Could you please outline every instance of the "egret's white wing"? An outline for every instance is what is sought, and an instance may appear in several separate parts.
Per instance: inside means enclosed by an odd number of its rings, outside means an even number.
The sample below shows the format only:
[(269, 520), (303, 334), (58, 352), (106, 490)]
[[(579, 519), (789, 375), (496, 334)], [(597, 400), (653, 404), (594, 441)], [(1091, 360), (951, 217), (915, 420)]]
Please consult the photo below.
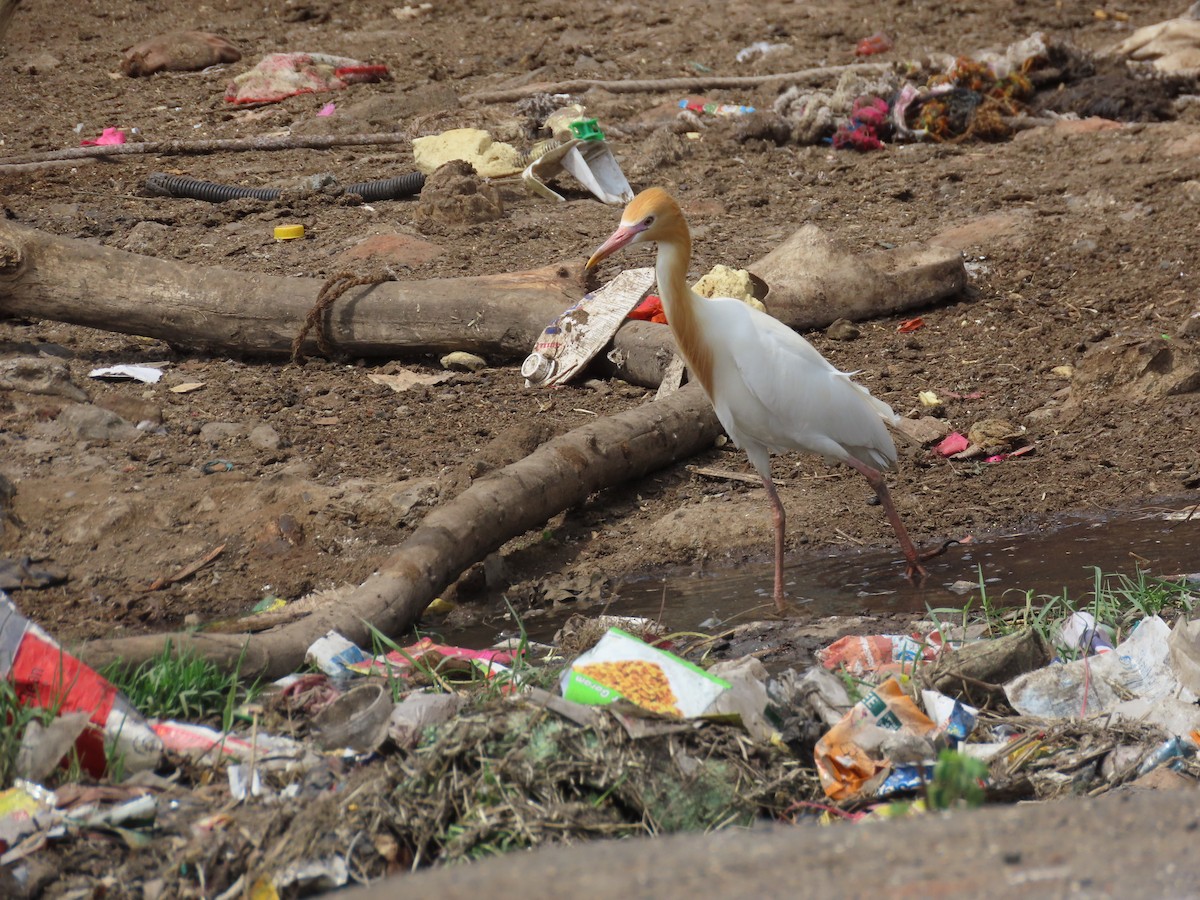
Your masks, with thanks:
[(719, 329), (714, 337), (728, 353), (730, 365), (718, 365), (714, 402), (723, 424), (744, 436), (773, 448), (807, 450), (836, 460), (851, 456), (878, 468), (887, 468), (897, 458), (894, 444), (883, 422), (896, 420), (893, 410), (828, 362), (809, 342), (780, 322), (735, 300), (719, 298), (710, 302), (708, 320)]

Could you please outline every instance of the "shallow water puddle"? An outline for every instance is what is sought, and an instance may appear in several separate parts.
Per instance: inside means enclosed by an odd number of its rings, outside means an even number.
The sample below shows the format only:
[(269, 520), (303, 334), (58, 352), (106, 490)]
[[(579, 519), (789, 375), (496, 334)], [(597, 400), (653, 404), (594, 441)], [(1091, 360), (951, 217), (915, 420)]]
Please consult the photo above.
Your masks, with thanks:
[[(1025, 594), (1063, 594), (1082, 601), (1093, 589), (1096, 565), (1106, 574), (1134, 574), (1138, 568), (1159, 577), (1200, 571), (1200, 512), (1188, 519), (1194, 508), (1170, 509), (1155, 507), (1119, 512), (1106, 517), (1070, 517), (1032, 532), (983, 538), (970, 545), (954, 546), (926, 564), (928, 576), (919, 586), (909, 583), (903, 574), (903, 559), (897, 551), (869, 551), (835, 554), (793, 562), (785, 568), (785, 581), (790, 601), (807, 612), (819, 615), (924, 612), (927, 608), (961, 607), (979, 588), (961, 594), (949, 589), (956, 581), (978, 585), (981, 573), (989, 598), (1001, 604), (1024, 603)], [(689, 630), (706, 623), (748, 620), (771, 612), (772, 567), (765, 564), (690, 576), (650, 579), (622, 585), (608, 612), (660, 617), (673, 629)]]
[[(926, 563), (928, 576), (919, 586), (904, 578), (903, 558), (896, 549), (830, 553), (820, 557), (793, 558), (784, 571), (789, 601), (805, 613), (821, 616), (926, 612), (930, 608), (961, 608), (974, 596), (977, 605), (981, 571), (989, 599), (998, 605), (1023, 604), (1026, 593), (1062, 595), (1083, 602), (1094, 588), (1096, 566), (1105, 574), (1134, 575), (1139, 567), (1151, 576), (1164, 577), (1200, 571), (1200, 512), (1195, 506), (1175, 507), (1154, 506), (1121, 511), (1105, 516), (1063, 517), (1029, 532), (978, 538), (970, 545), (951, 546), (945, 554)], [(771, 564), (760, 564), (693, 574), (679, 570), (669, 575), (620, 583), (610, 601), (604, 605), (566, 606), (523, 618), (529, 638), (548, 641), (571, 614), (644, 616), (664, 622), (672, 631), (710, 630), (773, 616)], [(498, 613), (464, 628), (437, 630), (444, 639), (472, 646), (488, 646), (500, 633), (509, 636), (516, 632), (510, 613)], [(950, 590), (956, 582), (968, 582), (973, 589), (963, 592)], [(498, 596), (492, 609), (505, 608)]]

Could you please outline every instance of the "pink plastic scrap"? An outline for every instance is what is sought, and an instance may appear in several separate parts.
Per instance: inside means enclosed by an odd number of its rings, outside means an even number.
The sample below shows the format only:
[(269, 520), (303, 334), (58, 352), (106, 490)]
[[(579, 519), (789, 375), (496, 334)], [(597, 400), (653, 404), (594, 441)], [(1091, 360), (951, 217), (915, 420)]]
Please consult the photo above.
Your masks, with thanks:
[(107, 127), (102, 132), (101, 136), (96, 139), (85, 139), (80, 142), (81, 146), (117, 145), (126, 143), (126, 137), (123, 131), (114, 127)]
[(346, 665), (349, 670), (362, 674), (379, 674), (405, 677), (414, 666), (442, 671), (460, 671), (467, 672), (476, 669), (490, 676), (513, 662), (514, 654), (508, 651), (492, 650), (475, 650), (438, 644), (427, 638), (423, 638), (400, 651), (395, 650), (367, 661)]
[(967, 438), (958, 432), (953, 432), (939, 443), (934, 450), (943, 457), (948, 457), (966, 450), (970, 444)]
[(343, 89), (354, 83), (375, 82), (387, 77), (388, 71), (386, 65), (373, 65), (353, 59), (325, 54), (296, 52), (266, 55), (254, 68), (238, 76), (228, 85), (225, 96), (227, 102), (243, 104), (277, 102), (291, 96)]

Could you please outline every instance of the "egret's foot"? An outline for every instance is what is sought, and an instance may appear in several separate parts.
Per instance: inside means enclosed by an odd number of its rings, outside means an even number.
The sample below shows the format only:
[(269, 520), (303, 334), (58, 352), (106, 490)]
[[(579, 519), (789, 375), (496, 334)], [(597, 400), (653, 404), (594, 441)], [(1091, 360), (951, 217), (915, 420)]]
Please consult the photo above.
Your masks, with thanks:
[(947, 552), (950, 547), (956, 545), (965, 545), (973, 543), (974, 539), (972, 535), (967, 535), (960, 539), (947, 539), (940, 545), (934, 548), (919, 553), (916, 558), (916, 562), (910, 561), (909, 565), (910, 571), (914, 565), (920, 570), (919, 562), (927, 561), (942, 555)]
[(800, 607), (786, 599), (784, 595), (776, 595), (774, 599), (775, 603), (775, 608), (773, 617), (780, 618), (794, 618), (800, 615), (803, 611)]

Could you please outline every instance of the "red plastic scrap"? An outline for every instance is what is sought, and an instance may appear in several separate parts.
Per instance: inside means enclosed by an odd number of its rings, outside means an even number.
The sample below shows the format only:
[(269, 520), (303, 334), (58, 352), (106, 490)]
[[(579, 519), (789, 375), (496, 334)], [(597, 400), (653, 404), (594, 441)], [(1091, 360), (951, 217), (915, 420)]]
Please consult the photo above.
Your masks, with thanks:
[(879, 31), (860, 40), (856, 45), (855, 56), (867, 56), (887, 52), (893, 48), (893, 41), (885, 32)]
[(666, 314), (659, 296), (651, 294), (638, 304), (631, 312), (627, 314), (627, 318), (637, 320), (648, 321), (663, 324), (667, 324)]
[(911, 333), (923, 327), (925, 323), (921, 317), (914, 318), (902, 321), (896, 330), (901, 333)]
[(940, 442), (935, 448), (935, 452), (944, 457), (948, 457), (966, 450), (970, 444), (969, 440), (959, 432), (953, 432)]
[(989, 457), (984, 461), (988, 463), (995, 463), (1000, 462), (1006, 459), (1014, 458), (1026, 455), (1034, 451), (1034, 445), (1030, 444), (1019, 448), (1011, 452), (1000, 453)]

